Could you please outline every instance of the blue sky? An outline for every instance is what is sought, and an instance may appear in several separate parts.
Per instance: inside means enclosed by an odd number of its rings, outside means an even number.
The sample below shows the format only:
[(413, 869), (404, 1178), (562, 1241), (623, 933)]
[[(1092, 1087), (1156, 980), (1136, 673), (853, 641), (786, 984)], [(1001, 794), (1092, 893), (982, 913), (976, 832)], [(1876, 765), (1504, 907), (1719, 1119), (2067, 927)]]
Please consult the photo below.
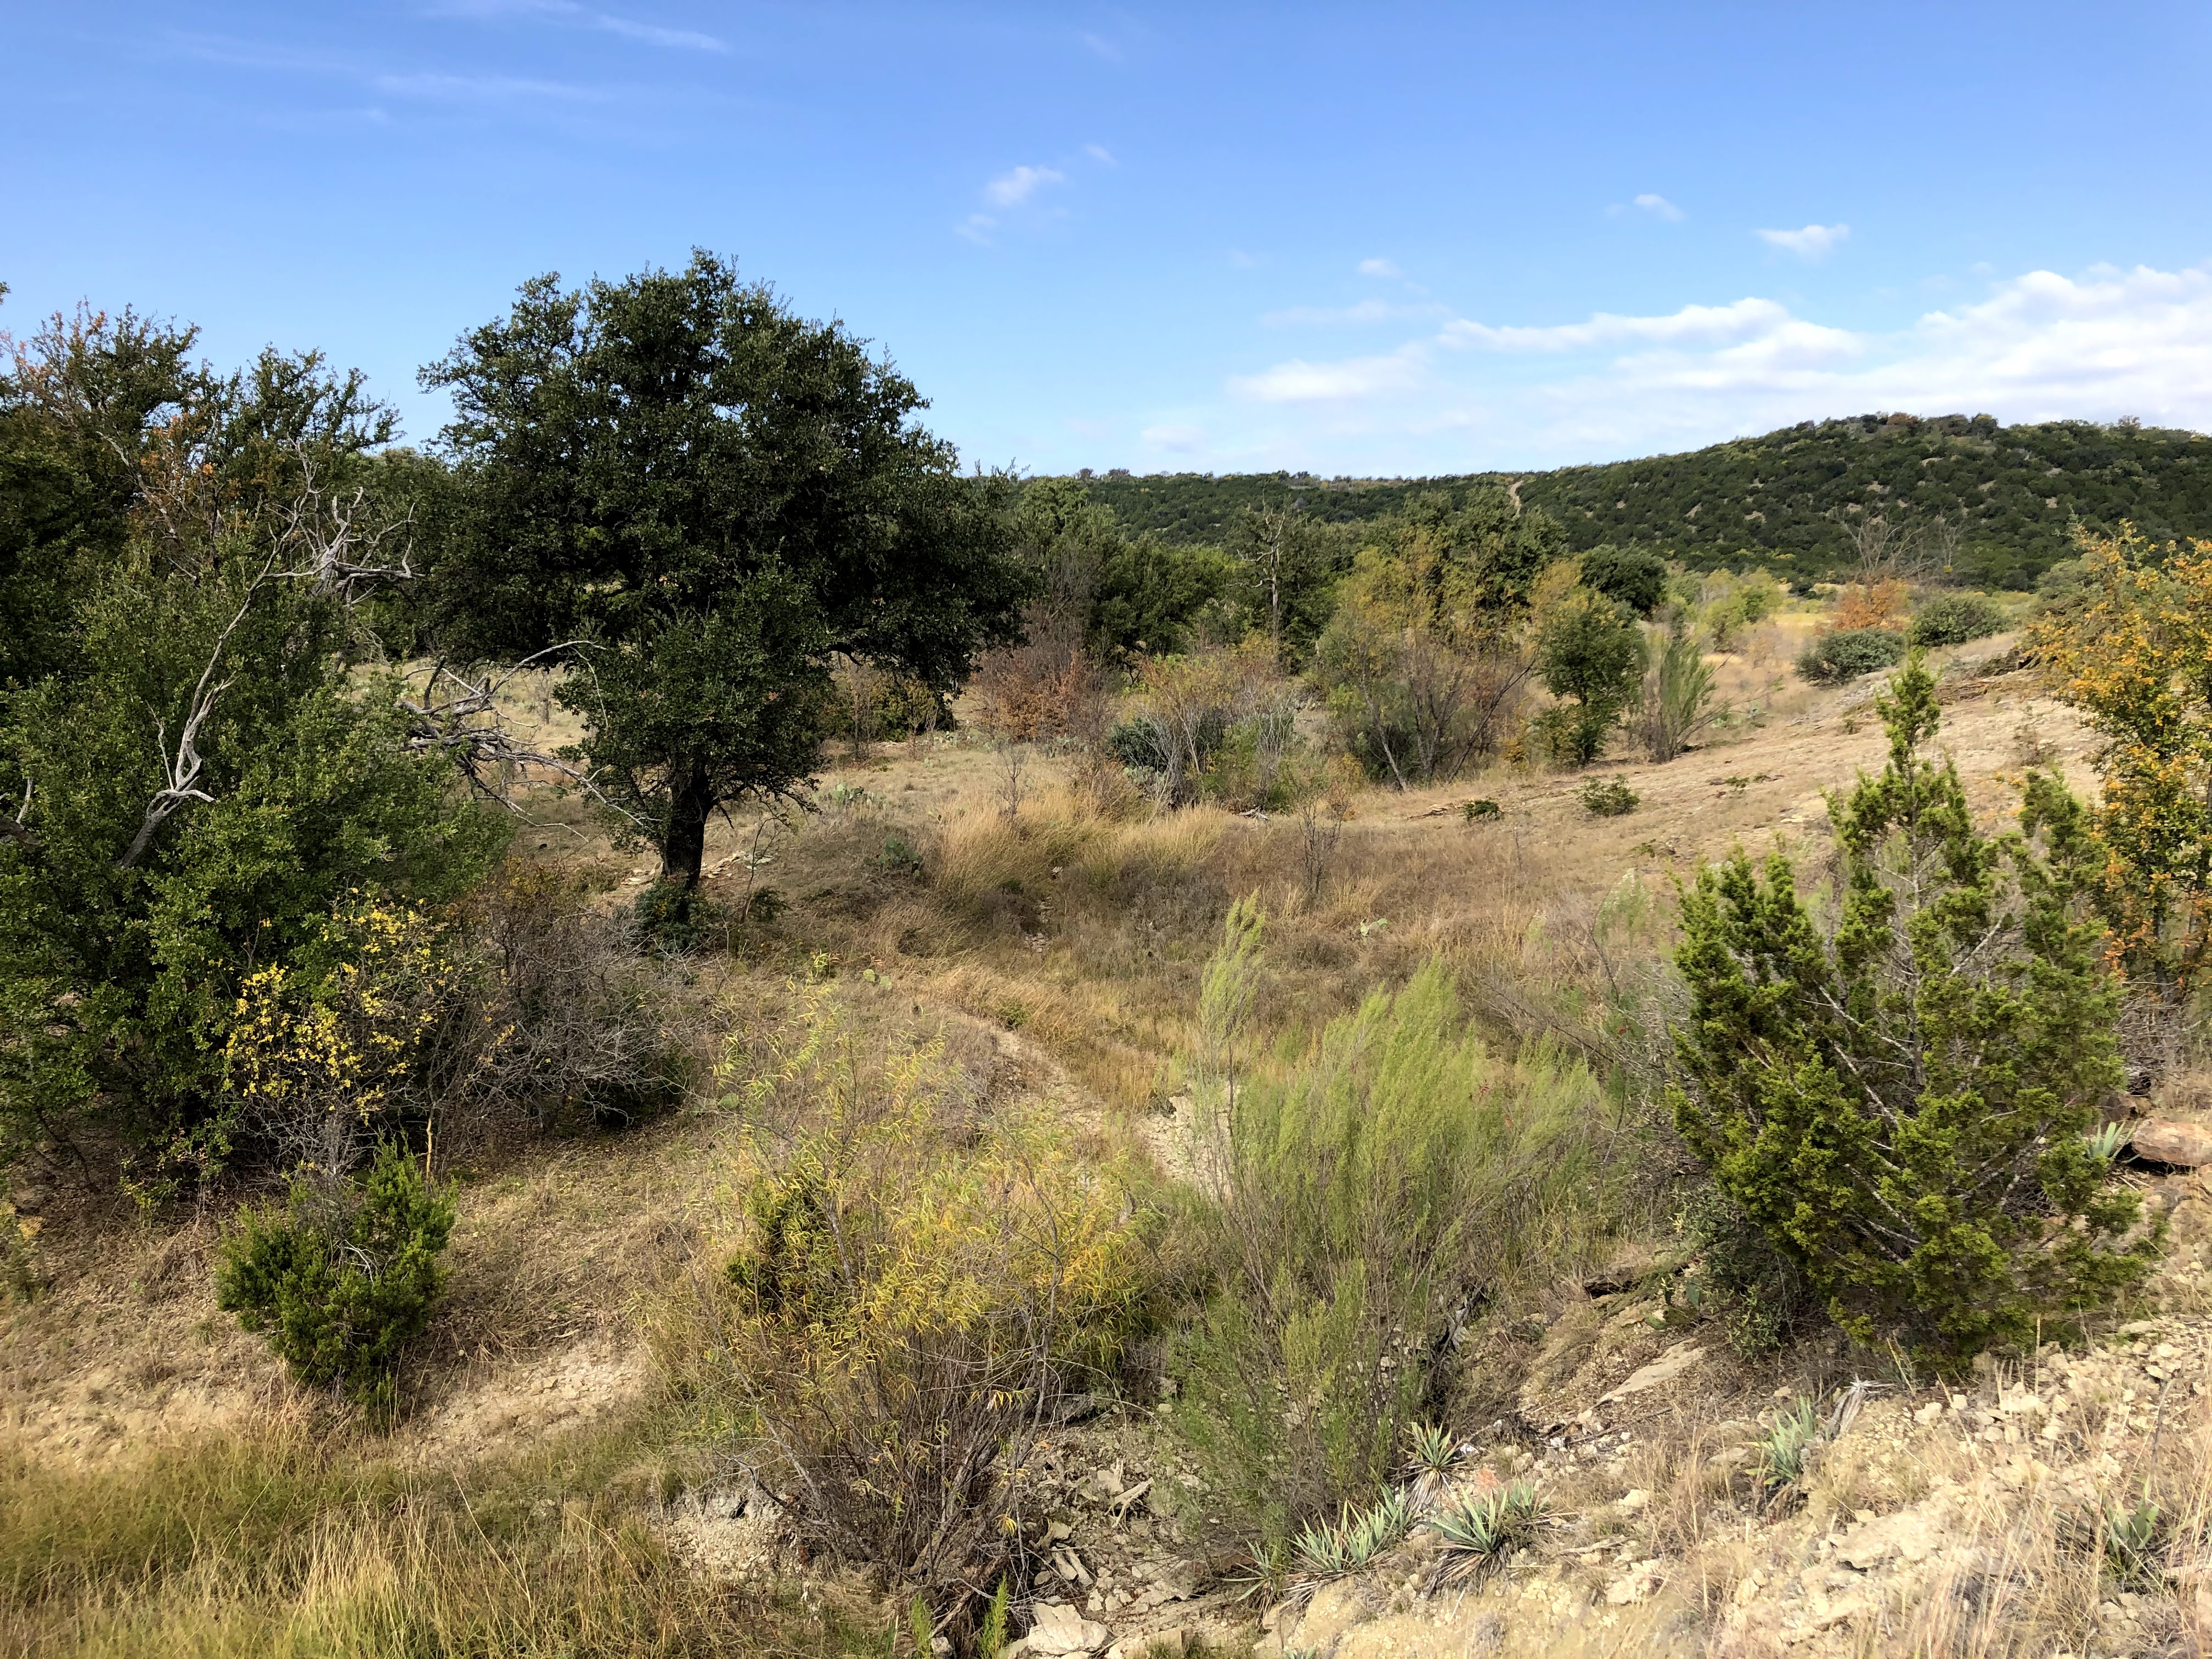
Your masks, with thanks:
[(1679, 449), (1808, 418), (1884, 409), (2143, 420), (2212, 429), (2212, 7), (2179, 4), (1291, 6), (726, 5), (661, 0), (153, 4), (8, 0), (0, 136), (9, 208), (0, 239), (1, 326), (86, 299), (199, 321), (215, 359), (312, 344), (366, 370), (421, 441), (443, 417), (412, 376), (535, 272), (618, 276), (708, 246), (884, 346), (933, 401), (932, 425), (985, 464), (1401, 475), (1547, 465)]

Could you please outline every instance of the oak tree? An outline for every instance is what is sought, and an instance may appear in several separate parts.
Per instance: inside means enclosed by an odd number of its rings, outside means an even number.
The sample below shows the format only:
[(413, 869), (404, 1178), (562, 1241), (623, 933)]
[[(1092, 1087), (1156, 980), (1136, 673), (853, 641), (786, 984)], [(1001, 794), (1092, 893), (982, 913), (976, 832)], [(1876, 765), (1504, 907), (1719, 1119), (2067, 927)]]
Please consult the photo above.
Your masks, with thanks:
[(924, 402), (912, 384), (838, 325), (802, 319), (765, 285), (741, 281), (734, 264), (700, 252), (686, 267), (566, 289), (553, 274), (526, 283), (509, 314), (469, 332), (422, 380), (452, 392), (457, 413), (443, 436), (463, 484), (460, 523), (434, 574), (433, 635), (460, 655), (512, 656), (579, 642), (562, 698), (586, 723), (580, 756), (661, 857), (665, 879), (696, 890), (708, 822), (729, 801), (791, 793), (812, 766), (835, 656), (864, 657), (945, 691), (960, 683), (981, 648), (1014, 636), (1030, 580), (1009, 551), (1001, 480), (962, 475), (953, 450), (915, 421)]

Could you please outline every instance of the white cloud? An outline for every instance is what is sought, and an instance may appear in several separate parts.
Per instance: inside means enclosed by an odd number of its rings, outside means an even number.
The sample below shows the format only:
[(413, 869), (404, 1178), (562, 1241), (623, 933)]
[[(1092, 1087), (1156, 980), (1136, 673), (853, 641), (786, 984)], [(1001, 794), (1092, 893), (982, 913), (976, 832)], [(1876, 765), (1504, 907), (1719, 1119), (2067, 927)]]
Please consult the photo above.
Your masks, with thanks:
[(1210, 434), (1204, 428), (1196, 425), (1171, 423), (1152, 426), (1145, 428), (1139, 435), (1145, 443), (1154, 447), (1177, 453), (1192, 453), (1206, 448), (1211, 441)]
[(1428, 471), (1607, 459), (1683, 448), (1810, 419), (1895, 408), (1928, 414), (1988, 410), (2008, 421), (2138, 416), (2150, 422), (2212, 430), (2212, 264), (2175, 271), (2100, 267), (2071, 277), (2039, 270), (1996, 283), (1983, 301), (1930, 311), (1887, 331), (1834, 327), (1761, 296), (1644, 316), (1604, 313), (1565, 325), (1495, 325), (1456, 319), (1410, 337), (1395, 350), (1319, 361), (1300, 356), (1228, 380), (1230, 413), (1209, 419), (1226, 447), (1279, 464)]
[(1119, 166), (1117, 159), (1105, 146), (1097, 143), (1088, 143), (1084, 146), (1084, 153), (1104, 165), (1110, 167)]
[(1274, 404), (1346, 403), (1407, 393), (1418, 389), (1427, 378), (1427, 353), (1420, 343), (1412, 343), (1394, 354), (1353, 358), (1334, 363), (1316, 364), (1294, 359), (1255, 375), (1231, 379), (1232, 392), (1253, 401)]
[(1813, 223), (1796, 230), (1759, 229), (1754, 234), (1770, 245), (1790, 252), (1808, 260), (1817, 260), (1824, 258), (1850, 235), (1850, 227), (1844, 224), (1828, 226)]
[(1065, 175), (1054, 168), (1024, 165), (1017, 167), (987, 183), (982, 194), (993, 204), (1004, 208), (1021, 206), (1040, 188), (1065, 182)]
[(1638, 317), (1598, 313), (1584, 323), (1540, 326), (1491, 326), (1459, 319), (1447, 324), (1439, 337), (1447, 343), (1513, 350), (1556, 352), (1636, 343), (1683, 344), (1720, 344), (1770, 331), (1789, 318), (1786, 308), (1771, 300), (1748, 297), (1722, 307), (1691, 305), (1663, 316)]
[(1680, 222), (1686, 216), (1682, 210), (1663, 196), (1646, 191), (1633, 197), (1633, 204), (1638, 208), (1668, 222)]
[(956, 233), (981, 246), (990, 246), (992, 242), (991, 232), (995, 228), (997, 221), (991, 216), (979, 212), (972, 215), (955, 227)]
[(1403, 271), (1392, 259), (1378, 257), (1361, 260), (1357, 266), (1358, 274), (1372, 277), (1395, 278), (1402, 276)]

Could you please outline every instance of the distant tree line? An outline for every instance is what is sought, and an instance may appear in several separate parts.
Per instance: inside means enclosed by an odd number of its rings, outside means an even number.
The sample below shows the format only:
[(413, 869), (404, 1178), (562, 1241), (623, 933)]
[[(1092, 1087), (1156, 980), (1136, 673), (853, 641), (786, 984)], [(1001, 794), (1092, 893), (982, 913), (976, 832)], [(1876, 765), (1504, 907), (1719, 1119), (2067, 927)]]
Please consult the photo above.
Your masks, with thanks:
[(1608, 544), (1647, 547), (1697, 569), (1764, 568), (1799, 584), (1833, 577), (1857, 560), (1856, 524), (1871, 517), (1937, 539), (1960, 580), (1983, 586), (2027, 589), (2044, 569), (2069, 556), (2076, 524), (2106, 534), (2129, 521), (2153, 544), (2212, 533), (2212, 438), (2185, 430), (2072, 422), (2004, 427), (1990, 416), (1869, 415), (1796, 426), (1689, 453), (1522, 475), (1491, 473), (1429, 479), (1325, 479), (1306, 474), (1134, 475), (1121, 471), (1077, 480), (1127, 526), (1171, 544), (1222, 544), (1245, 509), (1293, 501), (1321, 522), (1360, 524), (1399, 512), (1420, 495), (1516, 485), (1519, 501), (1554, 515), (1572, 552)]

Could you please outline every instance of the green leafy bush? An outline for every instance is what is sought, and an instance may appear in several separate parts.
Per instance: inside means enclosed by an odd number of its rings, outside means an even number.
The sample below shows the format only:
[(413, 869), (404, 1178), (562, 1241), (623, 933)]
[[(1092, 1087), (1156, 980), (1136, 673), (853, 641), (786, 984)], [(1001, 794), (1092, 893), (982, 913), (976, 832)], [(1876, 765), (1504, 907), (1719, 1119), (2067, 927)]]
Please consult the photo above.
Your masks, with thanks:
[(1893, 1339), (1941, 1369), (1956, 1369), (1984, 1348), (2077, 1329), (2081, 1316), (2139, 1283), (2158, 1257), (2162, 1230), (2138, 1230), (2139, 1204), (2087, 1143), (2098, 1104), (2124, 1078), (2112, 1030), (2120, 993), (2102, 957), (2103, 931), (2084, 915), (2100, 863), (2083, 808), (2055, 776), (2030, 776), (2019, 834), (1994, 841), (1979, 833), (1956, 769), (1921, 756), (1939, 723), (1933, 679), (1917, 656), (1877, 702), (1892, 744), (1887, 767), (1833, 804), (1844, 869), (1839, 921), (1824, 932), (1796, 891), (1792, 865), (1778, 853), (1759, 873), (1741, 853), (1686, 892), (1678, 963), (1692, 996), (1691, 1018), (1677, 1031), (1678, 1081), (1668, 1091), (1678, 1127), (1723, 1192), (1804, 1277), (1844, 1329), (1860, 1340)]
[(362, 1405), (387, 1413), (395, 1401), (397, 1369), (405, 1345), (422, 1332), (447, 1278), (440, 1257), (453, 1224), (456, 1206), (451, 1194), (434, 1187), (402, 1146), (386, 1141), (362, 1182), (326, 1188), (300, 1182), (283, 1208), (245, 1211), (223, 1243), (216, 1279), (219, 1307), (238, 1315), (244, 1329), (265, 1334), (270, 1346), (309, 1387), (337, 1386)]
[(1771, 1353), (1820, 1314), (1820, 1306), (1796, 1264), (1778, 1249), (1725, 1193), (1708, 1183), (1692, 1190), (1675, 1218), (1676, 1231), (1694, 1255), (1680, 1290), (1680, 1303), (1694, 1313), (1719, 1320), (1732, 1348), (1748, 1359)]
[(1609, 817), (1626, 815), (1634, 811), (1640, 804), (1640, 796), (1623, 781), (1590, 779), (1578, 793), (1578, 798), (1586, 810), (1593, 816)]
[(1199, 1160), (1212, 1173), (1198, 1221), (1218, 1286), (1171, 1358), (1181, 1386), (1179, 1425), (1193, 1446), (1229, 1528), (1247, 1540), (1279, 1546), (1306, 1522), (1368, 1500), (1396, 1469), (1409, 1437), (1443, 1383), (1452, 1338), (1474, 1308), (1560, 1243), (1590, 1177), (1588, 1136), (1602, 1091), (1581, 1063), (1533, 1043), (1516, 1062), (1495, 1057), (1468, 1027), (1448, 974), (1432, 963), (1395, 994), (1382, 993), (1328, 1026), (1311, 1054), (1284, 1076), (1254, 1079), (1231, 1092)]
[(1999, 633), (2008, 625), (2005, 612), (1996, 602), (1980, 594), (1947, 594), (1930, 600), (1915, 613), (1909, 629), (1910, 643), (1921, 647), (1958, 645)]
[(1868, 628), (1841, 630), (1822, 635), (1810, 643), (1798, 659), (1797, 670), (1805, 679), (1822, 684), (1842, 684), (1897, 665), (1905, 654), (1907, 641), (1904, 635), (1893, 629)]
[(1537, 621), (1537, 663), (1545, 686), (1563, 702), (1538, 718), (1537, 725), (1559, 760), (1583, 766), (1596, 759), (1623, 716), (1640, 698), (1646, 659), (1645, 639), (1628, 609), (1595, 590), (1577, 586), (1560, 593)]

